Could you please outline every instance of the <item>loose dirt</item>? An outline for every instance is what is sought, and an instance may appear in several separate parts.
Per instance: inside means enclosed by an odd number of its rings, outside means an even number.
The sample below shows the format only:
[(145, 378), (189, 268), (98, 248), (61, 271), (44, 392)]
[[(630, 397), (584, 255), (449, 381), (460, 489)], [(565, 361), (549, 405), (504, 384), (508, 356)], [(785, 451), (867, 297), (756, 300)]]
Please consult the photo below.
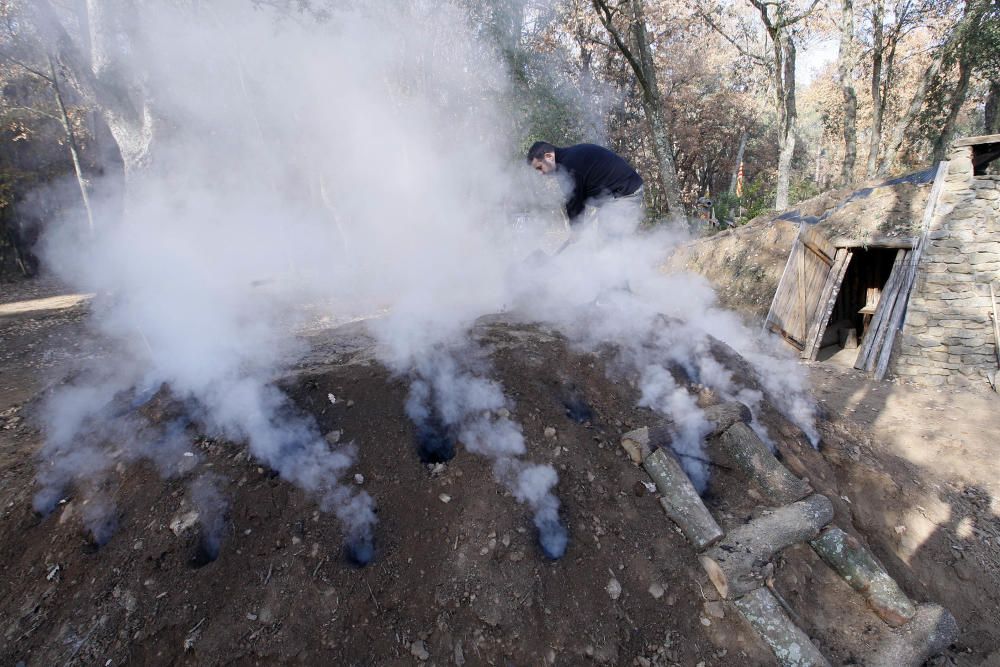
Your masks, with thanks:
[[(572, 352), (558, 335), (528, 326), (488, 321), (476, 329), (524, 427), (531, 460), (553, 464), (561, 475), (557, 490), (572, 540), (565, 558), (552, 562), (539, 553), (529, 513), (493, 480), (486, 461), (462, 451), (450, 464), (433, 468), (418, 462), (411, 425), (402, 412), (406, 386), (373, 361), (363, 325), (309, 330), (310, 354), (280, 384), (321, 426), (361, 445), (356, 471), (380, 506), (376, 561), (361, 570), (346, 563), (339, 528), (311, 499), (247, 457), (245, 446), (201, 437), (194, 442), (205, 466), (220, 476), (230, 504), (229, 528), (217, 561), (197, 562), (198, 535), (181, 521), (190, 510), (185, 477), (163, 481), (148, 465), (123, 466), (110, 490), (119, 509), (118, 531), (107, 545), (95, 549), (80, 527), (83, 497), (72, 497), (44, 519), (30, 510), (39, 443), (38, 400), (80, 356), (110, 354), (84, 331), (88, 300), (39, 301), (50, 308), (34, 309), (23, 302), (66, 295), (52, 283), (0, 285), (0, 452), (0, 664), (400, 664), (538, 665), (551, 664), (680, 665), (774, 664), (774, 657), (729, 604), (720, 600), (697, 563), (696, 555), (641, 482), (649, 479), (627, 460), (617, 442), (621, 433), (649, 422), (626, 379), (610, 379), (601, 357)], [(995, 395), (948, 393), (869, 381), (853, 371), (815, 363), (809, 369), (824, 412), (822, 448), (812, 451), (786, 422), (768, 423), (786, 463), (834, 501), (839, 525), (865, 540), (912, 598), (944, 604), (959, 620), (962, 636), (935, 664), (975, 665), (1000, 658), (998, 546), (1000, 515), (994, 457)], [(886, 628), (806, 549), (792, 548), (778, 562), (776, 584), (821, 649), (841, 664), (857, 662), (857, 647), (877, 641)], [(745, 521), (759, 511), (742, 481), (717, 470), (706, 500), (726, 528)], [(570, 419), (566, 405), (580, 398), (594, 414), (586, 424)]]

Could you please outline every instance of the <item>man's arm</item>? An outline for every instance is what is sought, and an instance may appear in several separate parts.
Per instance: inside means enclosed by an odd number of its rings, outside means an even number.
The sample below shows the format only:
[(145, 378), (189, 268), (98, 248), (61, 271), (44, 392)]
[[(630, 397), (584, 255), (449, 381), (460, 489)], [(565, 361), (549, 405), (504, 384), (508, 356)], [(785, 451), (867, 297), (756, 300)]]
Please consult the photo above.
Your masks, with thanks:
[(575, 223), (580, 215), (585, 210), (585, 199), (580, 187), (576, 187), (573, 193), (565, 205), (565, 210), (571, 224)]

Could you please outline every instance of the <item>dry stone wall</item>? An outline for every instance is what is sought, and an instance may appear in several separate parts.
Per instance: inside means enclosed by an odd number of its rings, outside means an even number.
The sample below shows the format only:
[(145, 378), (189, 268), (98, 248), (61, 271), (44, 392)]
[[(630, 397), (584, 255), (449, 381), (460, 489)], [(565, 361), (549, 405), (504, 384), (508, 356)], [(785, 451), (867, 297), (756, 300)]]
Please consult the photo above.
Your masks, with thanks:
[(997, 370), (990, 284), (1000, 293), (1000, 176), (973, 176), (972, 147), (965, 146), (952, 149), (944, 185), (919, 262), (916, 283), (912, 292), (893, 370), (896, 375), (926, 385), (955, 386), (985, 385), (987, 372)]

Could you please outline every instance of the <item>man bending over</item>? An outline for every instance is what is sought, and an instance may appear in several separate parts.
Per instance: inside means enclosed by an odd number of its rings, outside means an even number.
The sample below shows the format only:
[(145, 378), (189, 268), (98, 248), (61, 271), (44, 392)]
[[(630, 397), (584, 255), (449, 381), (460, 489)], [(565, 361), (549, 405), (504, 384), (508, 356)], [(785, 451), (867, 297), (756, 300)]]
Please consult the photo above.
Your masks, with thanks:
[(527, 162), (536, 170), (543, 174), (566, 173), (570, 178), (572, 189), (565, 204), (565, 210), (571, 225), (579, 223), (586, 206), (590, 205), (602, 209), (620, 209), (623, 215), (633, 218), (632, 223), (637, 223), (642, 215), (643, 181), (637, 172), (622, 158), (608, 149), (592, 144), (581, 144), (562, 148), (540, 141), (533, 144), (528, 151)]

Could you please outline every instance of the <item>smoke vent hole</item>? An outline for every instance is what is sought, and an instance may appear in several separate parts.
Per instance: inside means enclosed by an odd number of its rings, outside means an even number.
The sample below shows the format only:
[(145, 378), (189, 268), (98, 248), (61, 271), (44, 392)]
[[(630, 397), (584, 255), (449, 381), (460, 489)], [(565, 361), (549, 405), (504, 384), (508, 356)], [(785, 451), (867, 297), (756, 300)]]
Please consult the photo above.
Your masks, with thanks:
[(368, 565), (374, 560), (375, 550), (372, 537), (368, 536), (361, 536), (350, 540), (345, 546), (345, 557), (348, 562), (355, 567), (362, 568)]
[(442, 463), (450, 461), (455, 455), (455, 440), (437, 418), (431, 418), (417, 425), (416, 438), (418, 455), (422, 463), (427, 464)]
[(199, 540), (196, 548), (189, 562), (189, 566), (193, 569), (199, 569), (217, 560), (220, 550), (219, 544), (214, 540), (207, 539), (203, 536)]
[(590, 406), (579, 396), (573, 396), (566, 398), (563, 402), (566, 416), (570, 419), (579, 424), (584, 424), (593, 420), (593, 413)]

